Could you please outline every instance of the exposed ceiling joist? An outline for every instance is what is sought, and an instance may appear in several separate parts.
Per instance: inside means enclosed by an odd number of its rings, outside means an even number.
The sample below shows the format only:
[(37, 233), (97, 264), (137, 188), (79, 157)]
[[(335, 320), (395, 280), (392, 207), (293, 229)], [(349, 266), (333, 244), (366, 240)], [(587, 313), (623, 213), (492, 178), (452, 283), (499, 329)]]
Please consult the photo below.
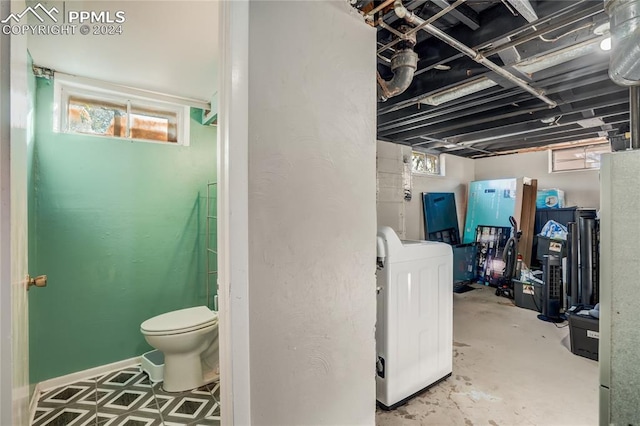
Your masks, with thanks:
[[(378, 138), (409, 145), (415, 144), (444, 152), (473, 157), (496, 154), (519, 147), (545, 146), (549, 143), (566, 143), (577, 137), (584, 139), (618, 134), (628, 128), (629, 89), (613, 84), (608, 75), (609, 54), (599, 49), (603, 35), (594, 33), (594, 29), (608, 20), (602, 0), (507, 0), (495, 1), (469, 0), (432, 23), (440, 33), (446, 33), (446, 37), (420, 32), (415, 49), (419, 56), (418, 66), (411, 84), (405, 92), (378, 105)], [(516, 75), (539, 91), (557, 107), (551, 109), (534, 94), (498, 76), (505, 73), (495, 68), (487, 69), (445, 42), (451, 38), (473, 49), (500, 67)], [(402, 3), (423, 21), (428, 19), (452, 4), (454, 0), (415, 0)], [(382, 27), (378, 39), (382, 43), (389, 43), (397, 36)], [(378, 66), (379, 73), (386, 79), (393, 74), (383, 60)], [(400, 22), (392, 11), (386, 15), (395, 29)]]
[[(473, 9), (463, 4), (454, 9), (449, 14), (471, 29), (476, 30), (480, 27), (478, 15)], [(442, 9), (445, 9), (452, 4), (447, 0), (431, 0), (433, 3)]]
[(534, 22), (538, 20), (538, 17), (534, 9), (529, 0), (506, 0), (515, 10), (529, 22)]

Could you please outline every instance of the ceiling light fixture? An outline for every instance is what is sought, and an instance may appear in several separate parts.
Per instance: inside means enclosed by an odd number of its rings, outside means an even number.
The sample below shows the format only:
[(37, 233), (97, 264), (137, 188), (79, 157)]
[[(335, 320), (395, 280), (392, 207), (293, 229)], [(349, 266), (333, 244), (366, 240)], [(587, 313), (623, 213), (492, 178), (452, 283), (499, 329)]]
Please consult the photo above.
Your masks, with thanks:
[(605, 22), (605, 23), (598, 25), (593, 31), (594, 34), (598, 35), (602, 35), (609, 34), (610, 30), (610, 24), (609, 22)]
[(598, 25), (593, 31), (594, 34), (602, 36), (606, 36), (600, 43), (600, 48), (604, 51), (609, 51), (611, 48), (611, 37), (609, 36), (610, 32), (610, 22), (605, 22), (605, 23)]
[(444, 103), (481, 91), (499, 85), (495, 82), (485, 77), (480, 78), (460, 85), (458, 85), (426, 97), (420, 100), (420, 103), (433, 106), (438, 106)]
[(514, 68), (521, 72), (528, 74), (532, 74), (570, 61), (596, 52), (596, 45), (600, 43), (600, 38), (594, 38), (548, 53), (528, 58), (514, 65)]
[(451, 66), (443, 64), (438, 64), (434, 66), (435, 69), (440, 70), (446, 71), (451, 69)]
[(600, 44), (600, 48), (604, 51), (609, 51), (611, 48), (611, 37), (607, 37), (602, 40)]
[[(512, 66), (522, 73), (531, 75), (539, 71), (547, 69), (596, 52), (598, 44), (604, 50), (606, 46), (606, 38), (604, 39), (597, 37), (550, 52), (528, 58)], [(454, 87), (449, 88), (421, 99), (420, 103), (433, 106), (438, 106), (442, 104), (498, 85), (497, 83), (485, 77), (481, 77), (470, 82), (464, 83)], [(607, 22), (595, 28), (594, 33), (603, 36), (609, 33), (609, 23)], [(433, 68), (444, 70), (447, 65), (439, 64)], [(552, 121), (545, 124), (552, 124)]]

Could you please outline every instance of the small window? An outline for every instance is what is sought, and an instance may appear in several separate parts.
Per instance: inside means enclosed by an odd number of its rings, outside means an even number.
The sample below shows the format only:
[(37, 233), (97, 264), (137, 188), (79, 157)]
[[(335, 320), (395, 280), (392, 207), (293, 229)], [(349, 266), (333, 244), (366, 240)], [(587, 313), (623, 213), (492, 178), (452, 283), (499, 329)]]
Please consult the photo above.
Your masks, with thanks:
[(434, 175), (440, 175), (440, 159), (439, 155), (416, 151), (412, 151), (412, 173), (418, 173)]
[(56, 102), (54, 125), (56, 131), (110, 137), (184, 145), (188, 145), (189, 107), (137, 96), (131, 96), (125, 92), (99, 87), (93, 90), (85, 84), (75, 84), (65, 78), (56, 77)]
[(610, 143), (601, 144), (551, 150), (552, 160), (552, 172), (564, 171), (587, 170), (596, 170), (600, 169), (600, 160), (601, 154), (611, 152)]
[(124, 103), (113, 103), (92, 99), (77, 97), (69, 97), (66, 110), (67, 116), (68, 131), (72, 133), (83, 133), (96, 135), (122, 137), (126, 137), (126, 122), (128, 105)]

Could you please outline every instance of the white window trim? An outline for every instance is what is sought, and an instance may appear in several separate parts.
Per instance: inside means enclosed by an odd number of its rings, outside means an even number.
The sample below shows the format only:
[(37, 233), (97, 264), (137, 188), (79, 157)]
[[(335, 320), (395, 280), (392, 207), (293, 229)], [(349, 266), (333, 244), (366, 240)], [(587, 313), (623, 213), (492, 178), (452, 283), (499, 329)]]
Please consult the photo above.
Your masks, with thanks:
[[(190, 106), (206, 108), (211, 108), (207, 103), (126, 87), (86, 78), (72, 76), (55, 72), (54, 79), (53, 131), (58, 133), (79, 134), (96, 137), (122, 140), (133, 142), (155, 143), (170, 146), (190, 146)], [(68, 131), (67, 112), (65, 107), (71, 95), (82, 96), (116, 102), (126, 103), (128, 113), (132, 100), (137, 105), (153, 107), (176, 113), (177, 119), (177, 143), (170, 143), (154, 140), (105, 135), (95, 135)]]

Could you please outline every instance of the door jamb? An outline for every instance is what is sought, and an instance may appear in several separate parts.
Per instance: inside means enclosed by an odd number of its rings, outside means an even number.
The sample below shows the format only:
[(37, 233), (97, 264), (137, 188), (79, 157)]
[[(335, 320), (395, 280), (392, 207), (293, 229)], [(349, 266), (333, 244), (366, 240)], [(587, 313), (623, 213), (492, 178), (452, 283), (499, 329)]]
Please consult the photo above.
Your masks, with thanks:
[(251, 425), (249, 292), (248, 217), (248, 172), (249, 32), (249, 0), (219, 1), (219, 32), (220, 54), (218, 132), (218, 197), (217, 201), (218, 233), (218, 259), (219, 271), (218, 280), (220, 311), (219, 315), (221, 386), (221, 417), (223, 425)]

